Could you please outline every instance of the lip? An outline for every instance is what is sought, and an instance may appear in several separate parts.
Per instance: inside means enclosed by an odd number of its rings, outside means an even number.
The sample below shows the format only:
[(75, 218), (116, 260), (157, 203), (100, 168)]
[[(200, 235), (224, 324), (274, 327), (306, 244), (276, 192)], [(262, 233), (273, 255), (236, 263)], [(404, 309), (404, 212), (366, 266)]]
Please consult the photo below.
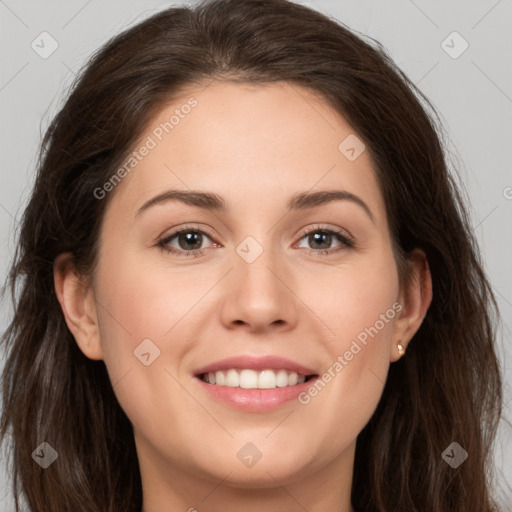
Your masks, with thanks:
[(236, 388), (206, 383), (199, 378), (193, 378), (203, 391), (222, 404), (239, 410), (253, 412), (264, 412), (274, 410), (298, 399), (299, 394), (306, 391), (319, 377), (315, 376), (308, 381), (297, 385), (271, 389), (252, 389)]
[(282, 369), (302, 375), (317, 375), (316, 371), (293, 361), (289, 359), (277, 356), (268, 356), (258, 357), (243, 355), (220, 360), (200, 368), (193, 373), (197, 376), (209, 372), (224, 371), (232, 368), (237, 369), (251, 369), (257, 371), (262, 371), (267, 369), (278, 370)]
[[(255, 412), (263, 412), (275, 409), (297, 399), (298, 395), (306, 390), (318, 378), (318, 374), (314, 370), (286, 358), (275, 356), (254, 357), (250, 356), (237, 356), (221, 360), (199, 368), (194, 374), (195, 380), (202, 390), (214, 399), (222, 404), (239, 410)], [(228, 370), (232, 369), (249, 369), (260, 371), (268, 369), (277, 370), (283, 369), (300, 375), (309, 376), (315, 375), (311, 379), (301, 384), (279, 388), (267, 389), (247, 389), (236, 387), (221, 386), (204, 382), (200, 376), (205, 373)]]

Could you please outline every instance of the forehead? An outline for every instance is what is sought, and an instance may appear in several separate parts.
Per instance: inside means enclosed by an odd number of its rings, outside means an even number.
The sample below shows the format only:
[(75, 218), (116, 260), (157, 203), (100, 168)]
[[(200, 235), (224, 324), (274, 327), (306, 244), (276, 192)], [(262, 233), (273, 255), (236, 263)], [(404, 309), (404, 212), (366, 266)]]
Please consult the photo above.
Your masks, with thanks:
[(261, 207), (263, 202), (285, 203), (293, 193), (321, 189), (340, 188), (362, 196), (367, 203), (371, 203), (376, 217), (385, 217), (384, 206), (370, 158), (362, 143), (346, 120), (316, 93), (304, 88), (284, 82), (261, 85), (241, 84), (215, 81), (205, 85), (186, 89), (170, 103), (162, 107), (145, 128), (133, 150), (139, 155), (132, 156), (133, 164), (117, 191), (124, 208), (135, 211), (144, 201), (168, 188), (203, 190), (214, 192), (224, 197), (232, 207)]

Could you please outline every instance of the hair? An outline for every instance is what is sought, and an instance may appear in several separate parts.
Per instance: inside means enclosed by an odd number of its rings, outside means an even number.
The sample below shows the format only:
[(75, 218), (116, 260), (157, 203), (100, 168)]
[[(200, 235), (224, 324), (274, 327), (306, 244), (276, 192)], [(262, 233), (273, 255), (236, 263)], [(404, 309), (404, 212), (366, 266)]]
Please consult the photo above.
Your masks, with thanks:
[[(449, 167), (439, 116), (430, 102), (394, 63), (380, 43), (357, 33), (331, 17), (287, 0), (214, 0), (187, 7), (164, 9), (111, 39), (90, 59), (73, 84), (64, 105), (51, 122), (41, 142), (35, 184), (20, 225), (14, 258), (2, 293), (9, 289), (15, 312), (2, 338), (7, 357), (2, 377), (3, 411), (0, 426), (0, 440), (11, 438), (13, 491), (18, 512), (21, 494), (32, 511), (75, 512), (141, 511), (142, 495), (140, 473), (131, 424), (115, 397), (104, 362), (90, 360), (80, 351), (65, 322), (54, 288), (53, 262), (60, 253), (71, 251), (75, 267), (87, 278), (93, 274), (97, 260), (99, 235), (105, 209), (114, 192), (99, 201), (94, 194), (121, 165), (155, 114), (187, 87), (217, 80), (235, 83), (265, 84), (282, 81), (314, 91), (346, 119), (367, 147), (385, 203), (401, 284), (411, 278), (407, 271), (407, 256), (415, 247), (425, 251), (432, 277), (433, 299), (422, 324), (408, 346), (407, 354), (391, 366), (379, 405), (357, 439), (351, 500), (357, 512), (490, 512), (496, 505), (492, 496), (492, 452), (502, 405), (502, 380), (494, 342), (500, 314), (483, 266), (461, 189)], [(32, 460), (32, 452), (44, 440), (58, 451), (59, 458), (45, 471)], [(470, 454), (466, 461), (455, 470), (441, 458), (442, 451), (455, 440)]]

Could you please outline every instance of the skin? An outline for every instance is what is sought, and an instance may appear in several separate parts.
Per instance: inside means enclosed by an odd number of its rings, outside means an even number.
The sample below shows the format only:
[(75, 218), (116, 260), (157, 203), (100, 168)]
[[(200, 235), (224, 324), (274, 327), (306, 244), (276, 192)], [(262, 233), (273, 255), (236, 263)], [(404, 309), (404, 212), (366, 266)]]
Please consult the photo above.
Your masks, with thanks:
[[(85, 356), (104, 360), (118, 400), (133, 424), (144, 493), (143, 512), (168, 510), (261, 511), (265, 506), (282, 512), (303, 510), (353, 512), (350, 496), (356, 439), (379, 403), (390, 364), (400, 357), (396, 344), (406, 346), (422, 322), (432, 299), (431, 279), (424, 253), (417, 249), (409, 257), (414, 279), (400, 288), (385, 207), (367, 150), (351, 162), (337, 148), (354, 130), (326, 102), (310, 91), (284, 82), (261, 86), (215, 82), (189, 90), (158, 113), (142, 135), (141, 142), (192, 96), (199, 102), (111, 193), (101, 231), (98, 264), (91, 280), (84, 284), (74, 270), (69, 254), (61, 254), (55, 263), (55, 287), (67, 324)], [(193, 374), (199, 367), (233, 355), (280, 355), (323, 373), (350, 348), (352, 341), (398, 302), (403, 307), (306, 406), (294, 401), (269, 412), (247, 412), (219, 403), (204, 392)], [(174, 201), (155, 204), (136, 217), (137, 210), (149, 199), (169, 189), (209, 191), (222, 196), (231, 208), (223, 214)], [(348, 200), (335, 201), (305, 210), (287, 211), (286, 202), (295, 193), (345, 189), (365, 201), (374, 216), (374, 223), (362, 207)], [(158, 247), (159, 240), (186, 226), (204, 231), (201, 256), (179, 256)], [(315, 242), (303, 232), (318, 225), (350, 235), (357, 245), (347, 248), (335, 237)], [(235, 249), (249, 235), (261, 245), (263, 253), (251, 264), (240, 257)], [(161, 354), (147, 367), (132, 353), (143, 339), (151, 339)], [(237, 457), (237, 452), (250, 441), (264, 456), (249, 469)], [(191, 249), (176, 238), (169, 245), (182, 250)], [(340, 249), (337, 253), (319, 255), (321, 248)]]

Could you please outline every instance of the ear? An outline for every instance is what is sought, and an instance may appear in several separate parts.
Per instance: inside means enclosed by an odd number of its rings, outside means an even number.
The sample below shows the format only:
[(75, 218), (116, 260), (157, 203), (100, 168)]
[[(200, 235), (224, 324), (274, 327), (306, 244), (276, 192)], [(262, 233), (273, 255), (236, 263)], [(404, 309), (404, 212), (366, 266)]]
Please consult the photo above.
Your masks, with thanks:
[(56, 294), (62, 309), (66, 323), (82, 352), (90, 359), (99, 360), (103, 358), (100, 341), (96, 308), (93, 292), (84, 282), (83, 276), (78, 275), (74, 266), (71, 253), (62, 253), (55, 259), (53, 268), (54, 272), (54, 283)]
[(393, 343), (391, 347), (391, 354), (390, 358), (392, 362), (397, 361), (404, 354), (400, 354), (397, 347), (399, 343), (405, 349), (410, 341), (421, 325), (425, 317), (432, 300), (432, 281), (428, 262), (424, 251), (420, 249), (414, 249), (407, 257), (409, 266), (411, 271), (411, 277), (400, 292), (399, 302), (402, 307), (394, 327)]

